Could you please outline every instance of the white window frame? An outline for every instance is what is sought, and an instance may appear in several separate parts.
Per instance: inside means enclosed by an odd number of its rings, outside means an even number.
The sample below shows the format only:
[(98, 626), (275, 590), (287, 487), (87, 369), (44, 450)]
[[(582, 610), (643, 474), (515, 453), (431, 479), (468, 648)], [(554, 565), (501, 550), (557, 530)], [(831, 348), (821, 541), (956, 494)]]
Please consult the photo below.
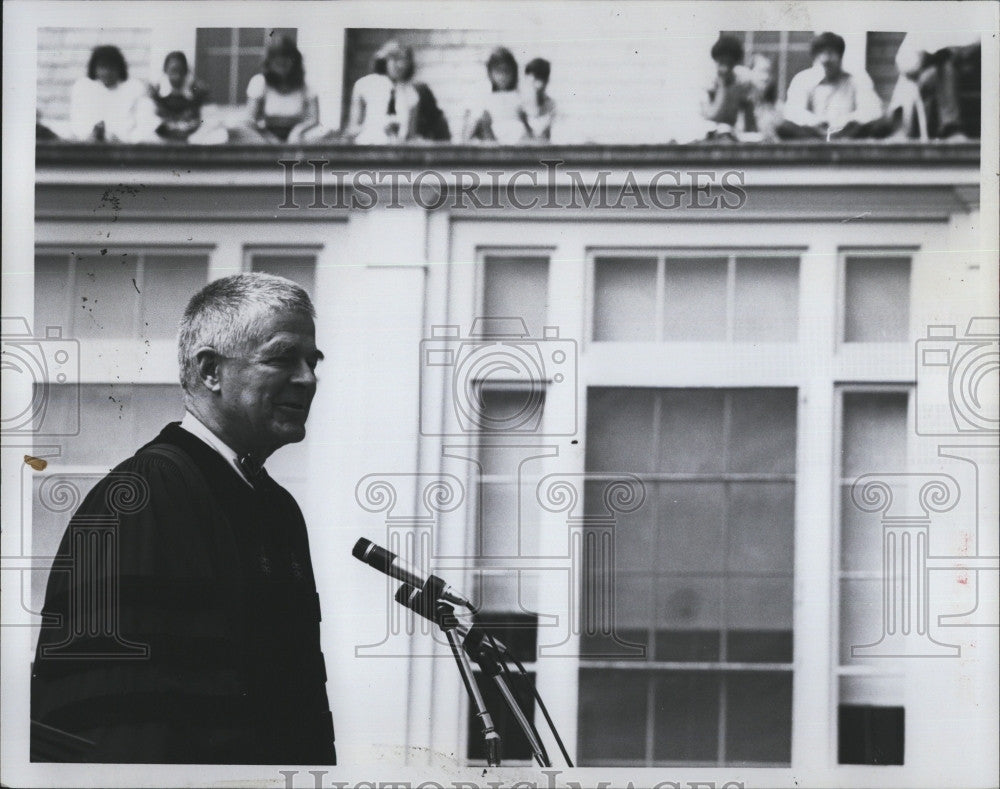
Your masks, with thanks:
[[(759, 773), (791, 784), (790, 775), (817, 768), (843, 773), (837, 762), (836, 683), (830, 656), (830, 635), (838, 626), (831, 548), (837, 523), (832, 481), (840, 477), (834, 437), (836, 383), (908, 385), (913, 379), (912, 348), (903, 343), (877, 344), (852, 352), (837, 341), (842, 304), (842, 256), (880, 249), (911, 256), (911, 324), (922, 311), (914, 301), (923, 248), (931, 242), (927, 224), (902, 221), (858, 223), (786, 219), (752, 225), (737, 221), (649, 220), (598, 222), (586, 215), (530, 220), (514, 213), (483, 219), (453, 217), (438, 246), (453, 263), (431, 280), (429, 295), (447, 306), (448, 322), (468, 326), (478, 305), (474, 262), (480, 249), (532, 252), (550, 247), (549, 322), (562, 328), (563, 335), (577, 340), (580, 352), (578, 422), (585, 426), (587, 386), (713, 387), (790, 386), (798, 388), (794, 585), (792, 766)], [(797, 341), (771, 344), (592, 342), (593, 251), (707, 250), (706, 241), (719, 250), (761, 250), (771, 254), (800, 251)], [(538, 684), (572, 756), (576, 757), (577, 733), (576, 663), (571, 656), (537, 661)], [(552, 463), (553, 470), (584, 473), (583, 432), (577, 445), (560, 446), (561, 457)], [(431, 727), (440, 748), (458, 747), (441, 731), (466, 720), (437, 706)], [(458, 517), (447, 523), (453, 545), (467, 525)], [(776, 241), (772, 248), (746, 242), (763, 233)], [(546, 602), (543, 584), (541, 609), (557, 610)], [(450, 700), (457, 708), (463, 702), (457, 691)], [(566, 644), (566, 656), (574, 654), (576, 643)], [(712, 768), (712, 778), (718, 780), (720, 768)], [(514, 236), (523, 246), (510, 247)], [(449, 682), (445, 672), (437, 680)]]
[(838, 761), (838, 715), (840, 703), (840, 681), (846, 677), (866, 677), (890, 680), (905, 678), (905, 673), (897, 662), (851, 665), (842, 663), (840, 657), (843, 648), (841, 628), (841, 581), (852, 578), (865, 578), (878, 579), (881, 575), (867, 571), (846, 571), (840, 566), (843, 536), (843, 487), (850, 481), (842, 475), (841, 462), (843, 456), (844, 400), (846, 394), (903, 394), (907, 396), (906, 420), (907, 430), (905, 449), (905, 467), (912, 467), (914, 451), (913, 440), (914, 400), (915, 386), (910, 384), (857, 384), (849, 382), (835, 382), (834, 387), (834, 435), (835, 447), (832, 503), (834, 507), (833, 536), (830, 571), (831, 579), (830, 595), (833, 601), (833, 614), (831, 618), (830, 643), (834, 646), (830, 654), (830, 671), (833, 678), (830, 711), (828, 723), (834, 736), (832, 759), (835, 765)]

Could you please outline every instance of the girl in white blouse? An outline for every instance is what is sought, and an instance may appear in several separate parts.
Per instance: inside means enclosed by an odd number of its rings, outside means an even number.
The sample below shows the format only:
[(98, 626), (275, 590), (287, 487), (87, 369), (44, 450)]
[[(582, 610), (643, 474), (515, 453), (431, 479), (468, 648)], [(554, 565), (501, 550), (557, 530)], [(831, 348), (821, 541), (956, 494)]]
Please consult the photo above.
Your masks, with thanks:
[(145, 87), (139, 80), (129, 79), (127, 66), (121, 51), (115, 46), (105, 45), (94, 48), (89, 59), (87, 76), (77, 81), (72, 87), (70, 101), (70, 130), (75, 139), (96, 142), (137, 142), (155, 139), (154, 129), (157, 123), (154, 107)]

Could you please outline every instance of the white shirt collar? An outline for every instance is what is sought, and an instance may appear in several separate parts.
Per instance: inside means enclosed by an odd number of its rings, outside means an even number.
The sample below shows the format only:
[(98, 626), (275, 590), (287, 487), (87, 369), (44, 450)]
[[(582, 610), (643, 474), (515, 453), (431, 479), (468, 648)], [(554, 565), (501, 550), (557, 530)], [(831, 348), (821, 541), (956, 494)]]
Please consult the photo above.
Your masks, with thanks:
[(237, 453), (233, 450), (196, 417), (189, 410), (185, 414), (179, 426), (186, 430), (210, 446), (231, 465), (243, 481), (252, 486), (240, 467)]

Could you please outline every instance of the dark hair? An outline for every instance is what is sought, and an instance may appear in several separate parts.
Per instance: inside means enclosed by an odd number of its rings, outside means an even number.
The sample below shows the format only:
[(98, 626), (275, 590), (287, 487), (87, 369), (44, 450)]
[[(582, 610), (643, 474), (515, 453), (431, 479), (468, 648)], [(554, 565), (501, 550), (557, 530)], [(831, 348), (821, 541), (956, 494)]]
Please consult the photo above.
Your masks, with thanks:
[(163, 62), (163, 70), (165, 71), (170, 61), (173, 60), (179, 61), (185, 70), (186, 71), (190, 71), (186, 55), (180, 51), (173, 51), (167, 54)]
[(103, 45), (94, 48), (89, 59), (87, 74), (88, 78), (92, 80), (96, 79), (96, 69), (100, 66), (108, 66), (117, 70), (123, 83), (128, 79), (128, 71), (125, 59), (120, 49), (112, 45)]
[(820, 52), (826, 50), (833, 50), (842, 58), (844, 54), (846, 47), (844, 39), (840, 36), (831, 32), (823, 32), (814, 39), (811, 44), (811, 56), (814, 57)]
[(729, 60), (736, 64), (742, 63), (744, 59), (744, 50), (742, 42), (734, 36), (721, 34), (719, 38), (711, 48), (711, 56), (714, 61)]
[[(511, 51), (504, 47), (497, 47), (491, 53), (486, 64), (487, 73), (496, 68), (504, 66), (508, 66), (513, 74), (513, 83), (510, 89), (512, 90), (517, 88), (518, 76), (518, 68), (516, 60)], [(493, 92), (497, 91), (497, 85), (493, 84)]]
[(412, 47), (403, 45), (393, 39), (384, 43), (374, 55), (372, 61), (372, 72), (377, 74), (384, 75), (388, 72), (386, 62), (390, 53), (399, 52), (406, 55), (409, 65), (403, 76), (404, 81), (411, 80), (415, 73), (415, 60)]
[[(303, 57), (296, 45), (290, 38), (280, 36), (268, 46), (262, 65), (262, 72), (266, 83), (269, 87), (297, 89), (303, 87), (305, 80)], [(288, 57), (292, 59), (292, 69), (287, 78), (283, 78), (271, 71), (271, 61), (278, 57)]]
[(547, 84), (550, 78), (551, 68), (550, 62), (542, 58), (535, 58), (528, 63), (525, 67), (525, 74), (534, 76)]

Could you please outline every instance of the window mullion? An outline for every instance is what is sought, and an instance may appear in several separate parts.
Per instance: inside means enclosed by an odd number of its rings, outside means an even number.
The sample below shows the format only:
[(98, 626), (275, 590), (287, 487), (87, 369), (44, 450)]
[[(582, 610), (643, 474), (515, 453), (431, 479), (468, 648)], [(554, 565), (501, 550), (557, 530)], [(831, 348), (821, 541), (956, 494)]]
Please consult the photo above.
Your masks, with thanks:
[(656, 289), (655, 315), (656, 327), (655, 337), (658, 342), (664, 341), (665, 337), (666, 297), (665, 277), (666, 255), (660, 254), (657, 258)]

